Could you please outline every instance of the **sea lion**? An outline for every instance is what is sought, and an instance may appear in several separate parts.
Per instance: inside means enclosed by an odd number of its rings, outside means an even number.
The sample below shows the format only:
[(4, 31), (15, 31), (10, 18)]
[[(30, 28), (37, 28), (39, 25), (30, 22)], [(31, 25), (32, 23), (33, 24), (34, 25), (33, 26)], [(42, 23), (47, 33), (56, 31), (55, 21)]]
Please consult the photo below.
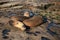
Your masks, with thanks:
[(43, 23), (43, 21), (42, 16), (38, 15), (39, 16), (35, 16), (29, 19), (24, 20), (23, 23), (28, 26), (30, 27), (34, 27), (38, 25)]

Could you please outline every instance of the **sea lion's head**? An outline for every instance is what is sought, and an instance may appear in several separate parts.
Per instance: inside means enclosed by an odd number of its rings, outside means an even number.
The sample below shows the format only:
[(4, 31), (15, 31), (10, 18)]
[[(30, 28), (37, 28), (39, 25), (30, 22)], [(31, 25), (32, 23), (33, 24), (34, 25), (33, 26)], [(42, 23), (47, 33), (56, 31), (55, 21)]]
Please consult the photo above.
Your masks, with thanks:
[(27, 28), (25, 28), (23, 23), (19, 21), (16, 21), (10, 20), (9, 23), (11, 26), (18, 28), (23, 31), (26, 29)]

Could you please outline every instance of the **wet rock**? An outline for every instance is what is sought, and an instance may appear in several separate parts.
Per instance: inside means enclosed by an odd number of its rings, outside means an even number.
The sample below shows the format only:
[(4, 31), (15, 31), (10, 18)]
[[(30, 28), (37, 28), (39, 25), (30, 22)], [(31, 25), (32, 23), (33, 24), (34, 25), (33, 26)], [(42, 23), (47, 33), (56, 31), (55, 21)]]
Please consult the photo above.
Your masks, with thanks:
[(49, 28), (47, 32), (51, 34), (53, 37), (53, 35), (57, 35), (57, 33), (52, 31), (51, 31)]
[(7, 39), (9, 37), (7, 35), (10, 33), (7, 33), (11, 31), (7, 29), (5, 29), (2, 31), (2, 35), (4, 39)]
[(42, 37), (41, 40), (51, 40), (45, 37)]

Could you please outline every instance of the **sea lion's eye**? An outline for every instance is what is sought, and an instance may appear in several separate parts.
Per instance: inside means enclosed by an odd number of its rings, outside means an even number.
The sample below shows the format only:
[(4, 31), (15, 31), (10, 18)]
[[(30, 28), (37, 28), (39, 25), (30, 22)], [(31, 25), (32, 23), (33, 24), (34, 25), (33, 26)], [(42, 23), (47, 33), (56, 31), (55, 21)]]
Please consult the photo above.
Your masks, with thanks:
[(18, 24), (18, 23), (19, 22), (15, 23)]
[(14, 22), (12, 20), (11, 19), (9, 22), (9, 23), (12, 27)]

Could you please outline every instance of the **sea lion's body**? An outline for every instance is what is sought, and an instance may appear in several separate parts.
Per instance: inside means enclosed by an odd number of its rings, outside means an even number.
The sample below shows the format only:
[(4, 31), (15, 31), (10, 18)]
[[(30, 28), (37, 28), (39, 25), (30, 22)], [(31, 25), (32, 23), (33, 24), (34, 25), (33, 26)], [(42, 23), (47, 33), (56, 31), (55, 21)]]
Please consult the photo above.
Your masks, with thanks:
[(24, 20), (23, 23), (28, 26), (30, 27), (34, 27), (38, 25), (43, 23), (43, 20), (41, 16), (35, 16), (29, 19)]

